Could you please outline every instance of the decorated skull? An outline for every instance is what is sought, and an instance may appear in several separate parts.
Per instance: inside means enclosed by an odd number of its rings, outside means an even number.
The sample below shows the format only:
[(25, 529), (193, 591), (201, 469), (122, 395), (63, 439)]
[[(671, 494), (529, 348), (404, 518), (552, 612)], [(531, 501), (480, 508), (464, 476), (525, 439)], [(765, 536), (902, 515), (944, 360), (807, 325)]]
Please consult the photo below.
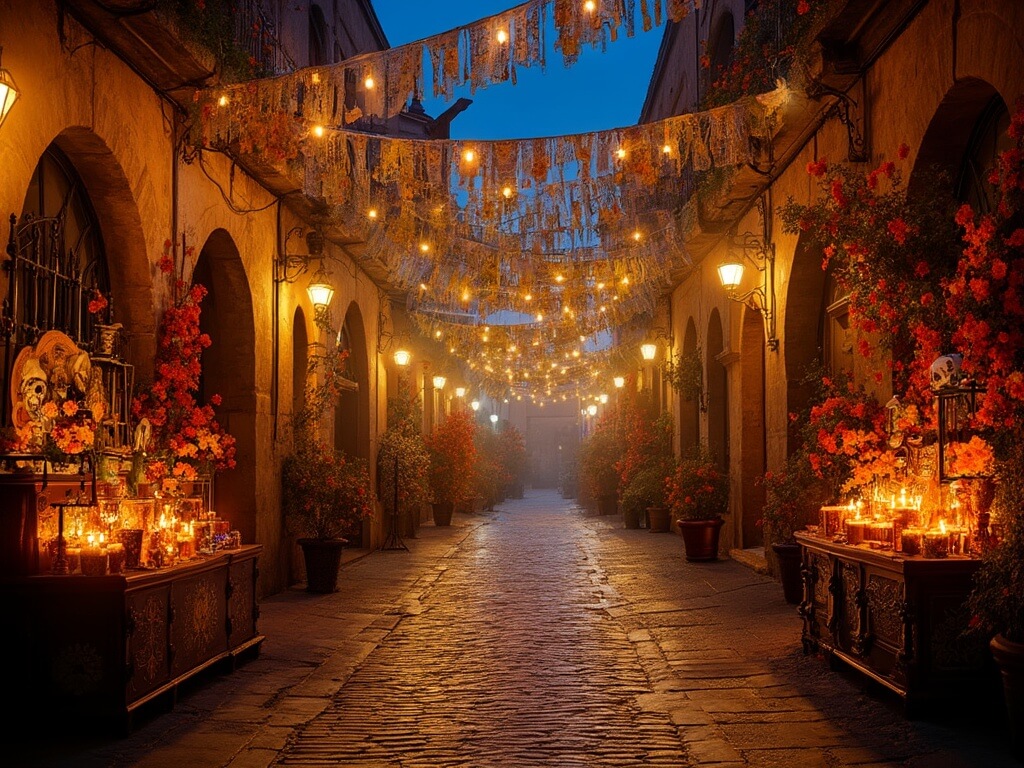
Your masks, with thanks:
[(938, 357), (930, 366), (930, 383), (933, 390), (937, 390), (947, 387), (956, 386), (960, 383), (962, 356), (956, 353)]

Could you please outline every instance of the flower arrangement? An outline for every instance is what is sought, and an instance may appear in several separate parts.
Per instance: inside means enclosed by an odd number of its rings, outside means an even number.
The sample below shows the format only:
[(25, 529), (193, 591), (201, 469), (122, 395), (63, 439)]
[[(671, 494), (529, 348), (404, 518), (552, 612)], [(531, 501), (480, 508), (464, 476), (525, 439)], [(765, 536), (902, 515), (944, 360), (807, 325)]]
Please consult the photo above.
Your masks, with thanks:
[(358, 534), (358, 526), (361, 521), (372, 517), (374, 508), (368, 467), (365, 461), (332, 449), (321, 440), (304, 440), (295, 452), (286, 457), (283, 467), (284, 508), (289, 529), (295, 535), (317, 539), (347, 538)]
[(729, 494), (729, 478), (719, 467), (714, 457), (705, 447), (690, 455), (684, 457), (677, 462), (672, 473), (666, 481), (668, 502), (673, 518), (685, 520), (710, 520), (719, 519), (728, 512)]
[(666, 505), (666, 481), (674, 469), (674, 456), (672, 446), (674, 427), (671, 413), (663, 413), (653, 420), (645, 419), (640, 411), (633, 416), (632, 424), (627, 433), (627, 445), (624, 457), (620, 462), (622, 496), (621, 504), (624, 515), (642, 515), (649, 507), (662, 507)]
[(813, 40), (811, 32), (820, 19), (824, 18), (832, 4), (826, 0), (762, 0), (748, 11), (729, 63), (724, 66), (715, 66), (706, 50), (701, 56), (700, 63), (707, 73), (709, 83), (701, 103), (702, 108), (721, 106), (746, 96), (771, 90), (778, 78), (786, 78), (795, 63), (804, 61), (809, 54)]
[[(873, 338), (892, 353), (888, 363), (892, 370), (895, 391), (905, 391), (907, 402), (930, 409), (928, 371), (950, 329), (940, 303), (942, 281), (949, 276), (956, 258), (956, 239), (952, 216), (954, 205), (952, 198), (937, 191), (951, 187), (943, 177), (926, 179), (930, 195), (908, 196), (897, 161), (884, 161), (868, 172), (822, 158), (807, 165), (808, 174), (817, 180), (819, 193), (815, 202), (807, 206), (789, 199), (779, 210), (786, 231), (807, 237), (824, 253), (822, 269), (831, 271), (839, 288), (848, 295), (850, 323), (858, 336), (856, 352), (867, 359), (873, 356)], [(900, 164), (909, 157), (909, 148), (902, 144), (897, 152)], [(881, 367), (875, 374), (877, 384), (883, 380)]]
[(988, 477), (994, 474), (996, 464), (993, 448), (988, 442), (975, 434), (966, 442), (952, 442), (947, 447), (950, 475), (957, 477)]
[(777, 472), (767, 471), (760, 481), (765, 488), (766, 500), (758, 524), (762, 530), (766, 547), (772, 544), (795, 544), (795, 532), (802, 529), (814, 519), (823, 497), (822, 483), (812, 472), (804, 454), (795, 452), (789, 458), (784, 469)]
[[(137, 420), (146, 419), (152, 428), (144, 469), (148, 481), (161, 484), (165, 491), (173, 491), (181, 481), (193, 481), (214, 471), (235, 468), (235, 440), (217, 421), (213, 408), (221, 403), (219, 395), (212, 396), (207, 404), (200, 405), (195, 398), (200, 386), (202, 353), (211, 343), (209, 336), (200, 330), (201, 303), (207, 292), (204, 286), (197, 284), (187, 287), (180, 279), (173, 282), (175, 302), (165, 310), (160, 327), (154, 381), (133, 398), (132, 415)], [(174, 261), (166, 253), (160, 262), (160, 270), (170, 275), (174, 268)]]
[(389, 401), (388, 427), (380, 437), (377, 456), (377, 471), (380, 501), (385, 511), (390, 513), (396, 509), (400, 512), (416, 510), (429, 500), (428, 474), (430, 467), (430, 457), (414, 416), (413, 402), (400, 387), (399, 396)]
[(429, 485), (434, 502), (457, 502), (472, 498), (474, 490), (474, 470), (477, 456), (474, 440), (476, 430), (471, 411), (463, 407), (455, 407), (425, 440), (430, 457)]

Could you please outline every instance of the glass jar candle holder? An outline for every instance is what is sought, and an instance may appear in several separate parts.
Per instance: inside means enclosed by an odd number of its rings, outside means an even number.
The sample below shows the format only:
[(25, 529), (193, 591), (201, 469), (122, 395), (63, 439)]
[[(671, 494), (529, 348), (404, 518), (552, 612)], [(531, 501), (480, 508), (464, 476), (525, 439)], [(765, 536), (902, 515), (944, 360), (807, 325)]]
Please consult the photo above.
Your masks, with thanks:
[(932, 559), (946, 558), (949, 553), (949, 536), (948, 532), (938, 531), (926, 531), (923, 536), (922, 553), (924, 557)]

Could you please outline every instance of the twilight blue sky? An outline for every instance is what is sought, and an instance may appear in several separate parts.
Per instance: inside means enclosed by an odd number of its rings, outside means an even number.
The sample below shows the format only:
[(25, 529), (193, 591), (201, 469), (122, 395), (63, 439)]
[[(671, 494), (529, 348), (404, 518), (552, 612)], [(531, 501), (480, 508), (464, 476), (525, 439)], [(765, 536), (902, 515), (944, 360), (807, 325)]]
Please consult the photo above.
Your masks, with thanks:
[[(662, 36), (664, 26), (645, 32), (638, 30), (633, 38), (622, 36), (603, 53), (598, 49), (585, 48), (577, 63), (569, 69), (563, 66), (560, 53), (552, 50), (553, 30), (549, 33), (548, 65), (543, 72), (538, 68), (520, 69), (516, 86), (509, 83), (494, 85), (471, 94), (467, 90), (456, 94), (473, 99), (473, 104), (452, 122), (451, 137), (459, 139), (527, 138), (593, 131), (633, 125), (637, 122)], [(396, 46), (461, 26), (516, 6), (522, 0), (373, 0), (373, 5), (390, 44)], [(448, 107), (449, 103), (428, 101), (424, 105), (428, 113), (435, 116)]]

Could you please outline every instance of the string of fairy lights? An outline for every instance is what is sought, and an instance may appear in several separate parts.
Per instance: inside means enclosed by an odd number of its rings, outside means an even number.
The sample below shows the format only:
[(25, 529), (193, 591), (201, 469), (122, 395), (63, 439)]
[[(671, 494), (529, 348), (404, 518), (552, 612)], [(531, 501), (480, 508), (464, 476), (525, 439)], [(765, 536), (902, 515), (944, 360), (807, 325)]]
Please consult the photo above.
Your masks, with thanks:
[[(636, 28), (637, 1), (645, 30), (656, 20), (682, 18), (698, 0), (629, 0), (622, 2), (534, 0), (488, 19), (399, 48), (200, 94), (203, 140), (207, 145), (255, 156), (301, 179), (306, 196), (328, 210), (330, 222), (362, 237), (367, 258), (385, 269), (389, 282), (408, 296), (407, 307), (419, 331), (462, 361), (480, 389), (495, 398), (528, 398), (536, 402), (593, 397), (607, 386), (603, 380), (635, 349), (672, 277), (692, 265), (684, 243), (695, 222), (693, 196), (700, 173), (714, 169), (728, 170), (750, 160), (752, 138), (770, 135), (786, 88), (715, 109), (617, 129), (542, 138), (497, 141), (405, 138), (372, 133), (372, 115), (386, 119), (424, 90), (424, 61), (431, 61), (435, 94), (448, 95), (454, 82), (479, 87), (502, 80), (514, 82), (514, 67), (544, 60), (544, 18), (552, 13), (559, 47), (568, 66), (582, 44), (600, 45)], [(386, 94), (377, 94), (378, 78), (383, 77)]]

